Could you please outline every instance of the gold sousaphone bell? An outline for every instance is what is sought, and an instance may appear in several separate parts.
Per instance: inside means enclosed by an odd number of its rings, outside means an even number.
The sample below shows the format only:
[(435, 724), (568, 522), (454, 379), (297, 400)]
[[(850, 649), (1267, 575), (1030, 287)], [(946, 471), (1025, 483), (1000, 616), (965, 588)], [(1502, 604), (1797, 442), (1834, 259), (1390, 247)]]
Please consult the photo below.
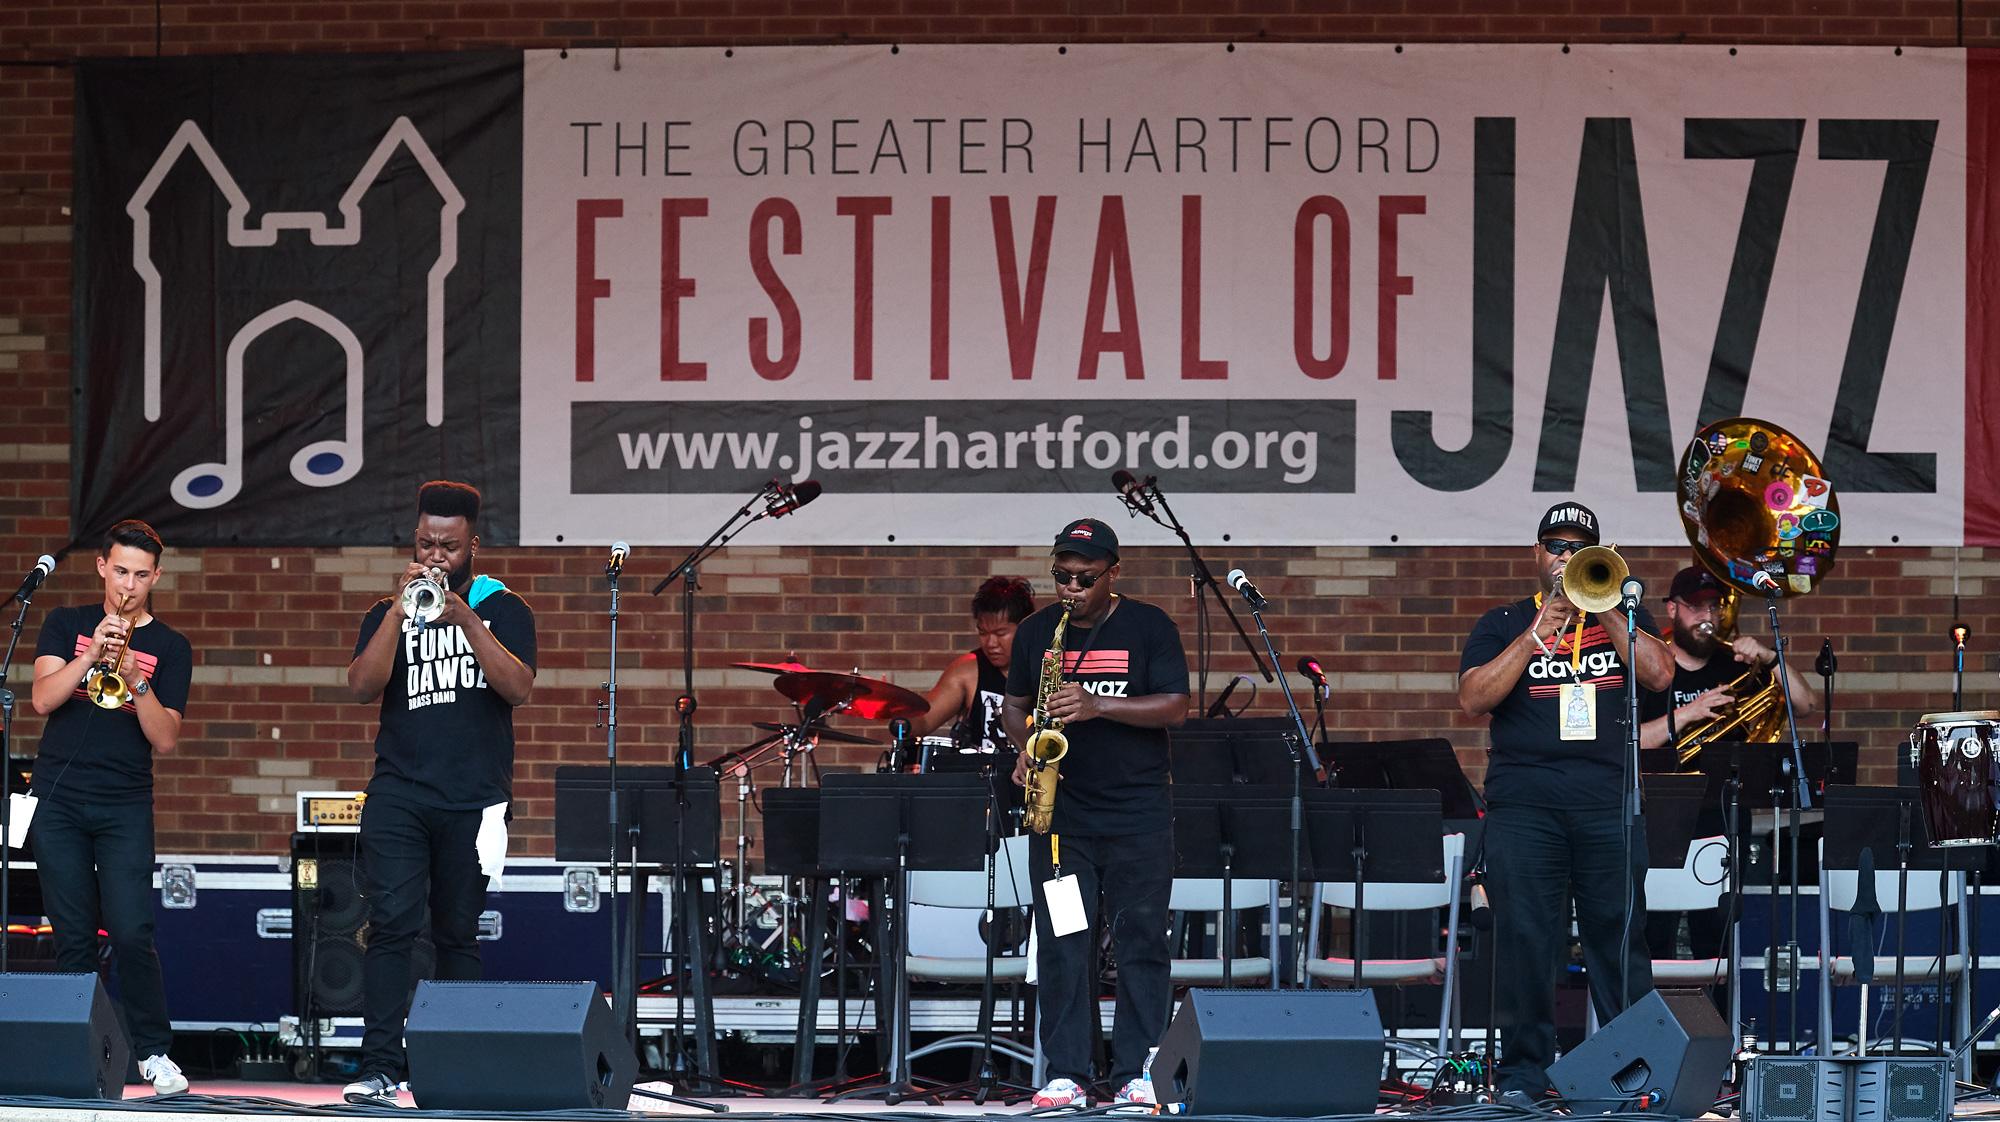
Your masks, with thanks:
[[(1772, 422), (1738, 416), (1714, 422), (1698, 430), (1680, 462), (1676, 486), (1680, 517), (1696, 560), (1723, 584), (1725, 591), (1714, 635), (1721, 643), (1733, 642), (1738, 603), (1742, 596), (1790, 598), (1811, 593), (1832, 570), (1841, 524), (1838, 500), (1817, 456), (1796, 436)], [(1683, 767), (1709, 743), (1726, 740), (1773, 742), (1781, 738), (1786, 715), (1778, 676), (1767, 669), (1751, 667), (1726, 687), (1734, 700), (1729, 713), (1678, 729), (1674, 744)]]

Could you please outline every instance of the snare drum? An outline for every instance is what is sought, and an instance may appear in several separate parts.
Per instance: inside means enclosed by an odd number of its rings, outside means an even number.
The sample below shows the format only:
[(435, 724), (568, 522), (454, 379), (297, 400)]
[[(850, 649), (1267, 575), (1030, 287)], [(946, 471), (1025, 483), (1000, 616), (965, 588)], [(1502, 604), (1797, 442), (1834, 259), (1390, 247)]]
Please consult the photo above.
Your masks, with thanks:
[(2000, 764), (1996, 764), (1996, 750), (2000, 748), (2000, 711), (1975, 711), (1926, 715), (1913, 729), (1908, 740), (1917, 774), (1921, 804), (1932, 847), (1994, 844), (2000, 837)]

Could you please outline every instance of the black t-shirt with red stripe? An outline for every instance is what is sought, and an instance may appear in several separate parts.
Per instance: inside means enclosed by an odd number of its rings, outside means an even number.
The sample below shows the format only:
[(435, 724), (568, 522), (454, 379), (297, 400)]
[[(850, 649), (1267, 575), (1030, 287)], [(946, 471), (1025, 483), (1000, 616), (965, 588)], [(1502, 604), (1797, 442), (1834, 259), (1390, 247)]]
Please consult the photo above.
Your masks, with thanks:
[[(1586, 617), (1576, 669), (1572, 670), (1574, 626), (1565, 629), (1549, 647), (1549, 655), (1535, 650), (1512, 690), (1491, 713), (1489, 762), (1484, 795), (1490, 804), (1586, 808), (1617, 807), (1622, 800), (1627, 733), (1623, 725), (1625, 666), (1595, 615)], [(1475, 625), (1462, 654), (1460, 675), (1493, 660), (1534, 623), (1538, 609), (1532, 597), (1489, 610)], [(1560, 685), (1575, 680), (1595, 684), (1596, 740), (1562, 740), (1558, 723)], [(1659, 636), (1652, 616), (1643, 607), (1638, 610), (1638, 628), (1646, 634)], [(1622, 626), (1622, 617), (1609, 614), (1615, 626)]]
[[(1064, 726), (1070, 749), (1061, 762), (1053, 822), (1054, 832), (1082, 836), (1120, 836), (1169, 829), (1171, 824), (1167, 730), (1138, 728), (1105, 717)], [(1071, 625), (1065, 635), (1064, 680), (1077, 682), (1100, 696), (1135, 698), (1158, 694), (1189, 694), (1189, 672), (1177, 627), (1161, 608), (1122, 596), (1109, 615), (1090, 628)], [(1037, 695), (1043, 657), (1048, 649), (1062, 608), (1057, 602), (1022, 621), (1015, 635), (1006, 689), (1009, 695), (1033, 699)]]
[[(114, 710), (99, 708), (81, 687), (47, 719), (35, 761), (32, 788), (38, 797), (109, 804), (151, 803), (153, 794), (152, 749), (139, 724), (135, 701)], [(130, 646), (138, 672), (164, 707), (185, 714), (191, 680), (192, 658), (190, 641), (156, 618), (133, 631)], [(87, 605), (55, 608), (46, 618), (38, 638), (35, 657), (56, 656), (67, 662), (85, 652), (106, 612), (101, 602)]]

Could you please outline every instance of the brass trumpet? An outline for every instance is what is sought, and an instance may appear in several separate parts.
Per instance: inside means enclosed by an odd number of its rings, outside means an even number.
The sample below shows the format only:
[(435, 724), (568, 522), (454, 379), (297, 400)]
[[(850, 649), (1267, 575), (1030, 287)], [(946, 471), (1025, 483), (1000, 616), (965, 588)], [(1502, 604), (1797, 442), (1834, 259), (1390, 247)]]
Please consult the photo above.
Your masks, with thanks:
[[(116, 640), (116, 651), (107, 651), (106, 657), (91, 667), (86, 676), (85, 687), (89, 700), (101, 708), (114, 710), (121, 708), (134, 698), (118, 668), (122, 663), (129, 646), (129, 629), (127, 635)], [(122, 618), (127, 608), (130, 595), (121, 595), (117, 615)]]

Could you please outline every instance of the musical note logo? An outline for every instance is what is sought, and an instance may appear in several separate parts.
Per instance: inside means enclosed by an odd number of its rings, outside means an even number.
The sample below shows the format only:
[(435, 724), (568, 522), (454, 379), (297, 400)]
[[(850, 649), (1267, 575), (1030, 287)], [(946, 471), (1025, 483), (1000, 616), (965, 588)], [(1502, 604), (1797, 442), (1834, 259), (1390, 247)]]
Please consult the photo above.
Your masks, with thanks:
[[(408, 117), (397, 117), (341, 197), (337, 225), (321, 211), (266, 212), (257, 226), (249, 225), (250, 201), (199, 127), (192, 119), (183, 122), (126, 205), (134, 233), (133, 266), (143, 281), (143, 409), (147, 421), (159, 422), (161, 414), (162, 354), (162, 276), (152, 257), (152, 199), (183, 154), (193, 153), (228, 204), (225, 226), (229, 246), (243, 248), (276, 247), (281, 231), (302, 230), (314, 246), (356, 246), (363, 236), (361, 201), (399, 147), (407, 149), (441, 197), (438, 255), (427, 273), (425, 419), (432, 428), (443, 424), (444, 308), (446, 279), (457, 264), (457, 221), (465, 206), (464, 197)], [(291, 477), (309, 487), (333, 487), (352, 479), (363, 467), (363, 394), (366, 364), (363, 344), (352, 329), (325, 309), (291, 298), (255, 316), (230, 339), (224, 363), (224, 444), (222, 461), (195, 464), (178, 473), (169, 488), (174, 501), (194, 510), (223, 506), (241, 492), (243, 464), (243, 387), (245, 353), (253, 342), (277, 326), (296, 320), (320, 329), (340, 346), (345, 360), (345, 421), (342, 439), (315, 441), (297, 450), (289, 462)]]

